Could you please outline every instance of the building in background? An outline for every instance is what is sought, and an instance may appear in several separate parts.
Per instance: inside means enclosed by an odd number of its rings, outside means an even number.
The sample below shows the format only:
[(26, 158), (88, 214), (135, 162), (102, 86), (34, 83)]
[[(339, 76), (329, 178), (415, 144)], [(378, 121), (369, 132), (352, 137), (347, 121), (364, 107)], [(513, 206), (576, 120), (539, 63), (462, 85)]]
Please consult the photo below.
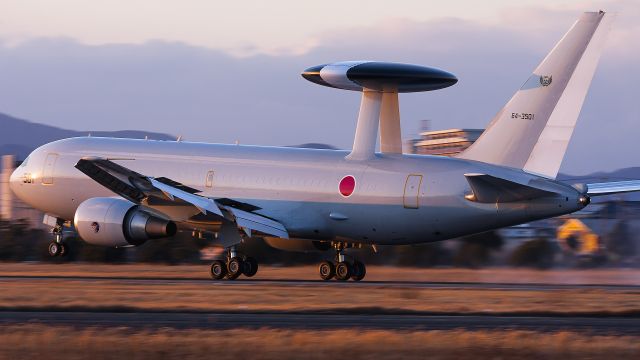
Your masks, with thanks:
[(44, 214), (40, 211), (33, 208), (24, 203), (14, 196), (10, 188), (9, 183), (10, 177), (17, 165), (14, 155), (4, 155), (2, 158), (2, 167), (0, 177), (0, 219), (11, 221), (21, 219), (25, 220), (31, 227), (38, 228), (44, 228), (42, 221)]
[(453, 156), (458, 154), (466, 149), (477, 140), (484, 130), (482, 129), (447, 129), (449, 130), (423, 131), (420, 134), (420, 138), (409, 141), (409, 152), (416, 154), (449, 156)]
[(12, 203), (13, 195), (9, 187), (9, 180), (14, 167), (15, 167), (15, 162), (14, 157), (10, 155), (2, 156), (2, 169), (0, 181), (0, 219), (13, 219), (13, 205)]

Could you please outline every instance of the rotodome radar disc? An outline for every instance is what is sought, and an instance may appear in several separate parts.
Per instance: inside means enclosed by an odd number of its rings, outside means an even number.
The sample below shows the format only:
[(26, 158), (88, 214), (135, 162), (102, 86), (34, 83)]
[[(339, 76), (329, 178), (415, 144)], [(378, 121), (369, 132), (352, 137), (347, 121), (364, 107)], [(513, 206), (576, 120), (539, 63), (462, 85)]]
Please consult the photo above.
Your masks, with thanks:
[(320, 85), (349, 90), (360, 91), (364, 89), (379, 91), (416, 92), (438, 90), (455, 84), (459, 80), (452, 74), (436, 68), (417, 65), (387, 62), (369, 61), (346, 61), (314, 66), (307, 69), (301, 74), (305, 79)]

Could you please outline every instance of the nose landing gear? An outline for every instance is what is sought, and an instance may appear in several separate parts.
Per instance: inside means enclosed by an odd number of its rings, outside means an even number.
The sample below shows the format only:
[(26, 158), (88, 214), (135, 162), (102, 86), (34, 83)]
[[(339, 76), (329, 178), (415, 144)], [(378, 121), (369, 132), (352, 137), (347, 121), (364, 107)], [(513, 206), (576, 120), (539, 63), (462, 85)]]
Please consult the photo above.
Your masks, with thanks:
[(319, 272), (321, 279), (327, 281), (335, 277), (336, 280), (341, 281), (346, 281), (350, 279), (354, 281), (361, 281), (366, 276), (366, 266), (361, 262), (353, 258), (350, 262), (346, 260), (346, 255), (342, 252), (347, 246), (343, 243), (334, 243), (334, 249), (336, 250), (335, 263), (330, 261), (322, 261), (319, 266)]
[(211, 277), (215, 280), (227, 279), (230, 280), (235, 280), (241, 275), (248, 277), (254, 276), (257, 272), (259, 266), (257, 260), (251, 257), (238, 256), (235, 247), (228, 248), (226, 261), (218, 260), (214, 261), (211, 265), (210, 272)]
[(68, 254), (68, 247), (63, 241), (64, 238), (63, 233), (63, 224), (59, 219), (55, 226), (52, 230), (52, 234), (54, 235), (54, 239), (48, 246), (48, 252), (51, 257), (60, 256), (64, 256)]

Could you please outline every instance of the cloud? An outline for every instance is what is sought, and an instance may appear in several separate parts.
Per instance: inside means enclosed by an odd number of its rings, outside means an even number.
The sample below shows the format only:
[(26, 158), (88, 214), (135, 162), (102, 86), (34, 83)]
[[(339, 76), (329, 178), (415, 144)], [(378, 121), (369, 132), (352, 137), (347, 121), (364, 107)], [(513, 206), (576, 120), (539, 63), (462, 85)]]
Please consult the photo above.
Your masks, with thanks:
[[(483, 127), (529, 75), (531, 71), (578, 16), (578, 11), (569, 10), (543, 10), (527, 12), (504, 12), (497, 23), (489, 24), (453, 18), (422, 22), (396, 18), (368, 27), (356, 27), (319, 34), (294, 54), (285, 50), (283, 55), (259, 55), (238, 57), (220, 50), (198, 47), (176, 42), (154, 41), (139, 45), (117, 44), (95, 46), (83, 45), (72, 39), (58, 38), (35, 39), (15, 44), (0, 44), (0, 111), (41, 122), (76, 129), (138, 129), (179, 134), (190, 140), (231, 143), (236, 140), (246, 144), (284, 145), (308, 142), (323, 142), (346, 148), (351, 147), (359, 101), (358, 93), (320, 87), (304, 81), (298, 74), (306, 67), (327, 62), (363, 58), (424, 64), (442, 68), (457, 74), (461, 81), (454, 87), (437, 92), (403, 95), (400, 100), (405, 138), (417, 133), (421, 119), (431, 119), (434, 128)], [(640, 33), (636, 24), (622, 16), (621, 24), (603, 57), (562, 170), (571, 174), (638, 165), (638, 161), (626, 155), (638, 151), (634, 134), (637, 130), (636, 87), (640, 81), (639, 50), (634, 45)]]

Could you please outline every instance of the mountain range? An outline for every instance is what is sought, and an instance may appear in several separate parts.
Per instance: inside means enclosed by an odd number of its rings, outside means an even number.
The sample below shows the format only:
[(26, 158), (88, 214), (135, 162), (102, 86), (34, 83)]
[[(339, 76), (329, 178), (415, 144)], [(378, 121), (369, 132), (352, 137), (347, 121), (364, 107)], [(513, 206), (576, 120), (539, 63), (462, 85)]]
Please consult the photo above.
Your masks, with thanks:
[(47, 125), (32, 122), (0, 113), (0, 154), (15, 154), (17, 159), (22, 160), (32, 151), (36, 148), (51, 141), (72, 137), (93, 136), (117, 137), (126, 138), (147, 138), (158, 140), (176, 140), (175, 136), (166, 134), (153, 132), (132, 130), (112, 131), (79, 131), (69, 130)]

